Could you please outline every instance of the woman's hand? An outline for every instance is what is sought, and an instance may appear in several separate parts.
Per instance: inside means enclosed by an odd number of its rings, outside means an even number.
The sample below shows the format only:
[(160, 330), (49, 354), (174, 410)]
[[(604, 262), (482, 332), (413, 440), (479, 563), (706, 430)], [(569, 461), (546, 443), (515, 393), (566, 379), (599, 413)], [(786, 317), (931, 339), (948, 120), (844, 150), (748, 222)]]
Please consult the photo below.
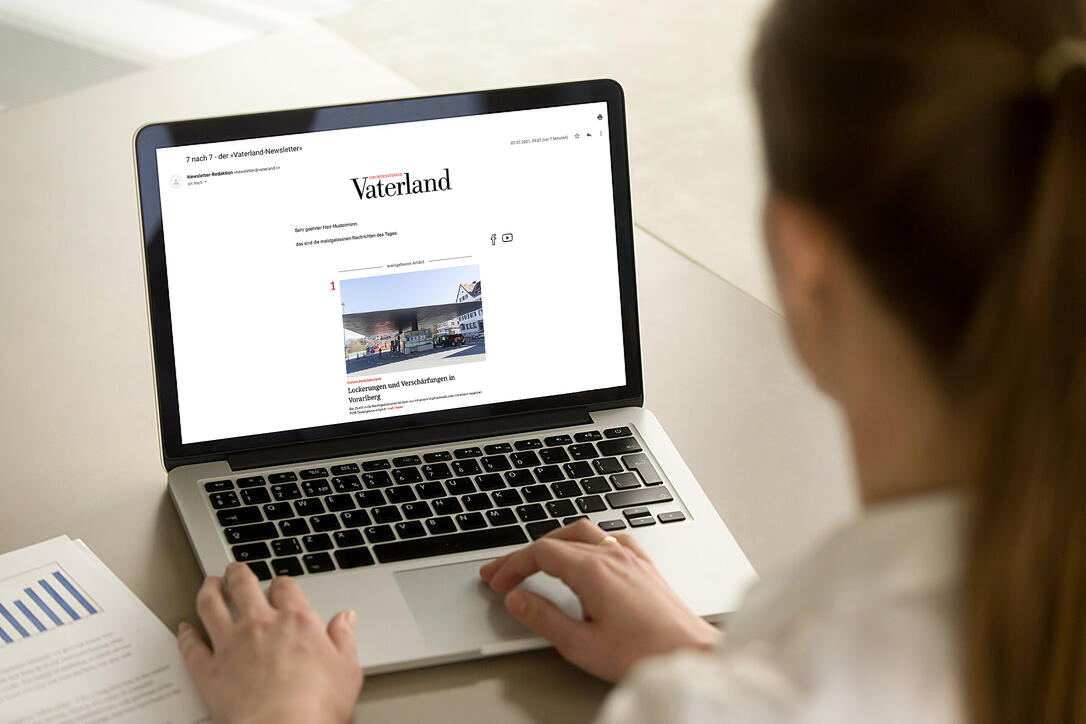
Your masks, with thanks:
[[(565, 659), (595, 675), (612, 682), (620, 680), (633, 665), (645, 657), (690, 647), (710, 648), (722, 637), (719, 631), (689, 610), (661, 576), (651, 561), (632, 537), (618, 534), (615, 541), (597, 544), (607, 536), (599, 527), (584, 518), (570, 526), (553, 531), (526, 547), (483, 565), (479, 573), (496, 592), (509, 592), (504, 603), (511, 614), (539, 635), (550, 640)], [(564, 581), (580, 599), (585, 620), (573, 620), (547, 599), (523, 589), (513, 590), (527, 577), (541, 570)]]
[[(209, 576), (196, 595), (196, 610), (211, 640), (210, 649), (193, 626), (183, 622), (178, 629), (178, 644), (216, 723), (237, 724), (243, 722), (317, 724), (340, 724), (348, 720), (362, 684), (354, 636), (355, 614), (351, 610), (335, 615), (326, 629), (297, 584), (287, 576), (273, 579), (266, 598), (254, 574), (243, 563), (230, 563), (223, 578)], [(224, 598), (228, 594), (238, 615), (234, 619)]]

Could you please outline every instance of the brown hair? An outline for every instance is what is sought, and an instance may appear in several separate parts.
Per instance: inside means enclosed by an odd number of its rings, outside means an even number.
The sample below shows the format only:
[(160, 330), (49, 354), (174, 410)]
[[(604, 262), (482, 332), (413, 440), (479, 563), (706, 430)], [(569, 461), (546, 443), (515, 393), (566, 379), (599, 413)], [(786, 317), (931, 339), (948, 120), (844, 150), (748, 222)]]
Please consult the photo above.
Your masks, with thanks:
[(846, 246), (885, 305), (916, 338), (949, 391), (983, 420), (983, 461), (974, 480), (961, 481), (969, 496), (961, 611), (963, 687), (970, 720), (976, 724), (1004, 722), (1086, 723), (1086, 318), (1086, 66), (1072, 66), (1051, 89), (1037, 80), (1038, 65), (1048, 49), (1065, 37), (1086, 39), (1082, 4), (1049, 0), (777, 0), (765, 21), (754, 57), (753, 71), (771, 187), (817, 208), (841, 231)]

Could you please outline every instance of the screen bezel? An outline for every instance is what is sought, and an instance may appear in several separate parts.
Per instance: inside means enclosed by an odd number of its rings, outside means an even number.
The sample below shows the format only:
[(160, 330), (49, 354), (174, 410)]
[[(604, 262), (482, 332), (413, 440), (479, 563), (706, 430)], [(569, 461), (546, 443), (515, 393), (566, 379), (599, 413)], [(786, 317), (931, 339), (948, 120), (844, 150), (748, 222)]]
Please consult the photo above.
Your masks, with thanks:
[[(586, 81), (372, 102), (148, 124), (137, 130), (134, 142), (158, 410), (163, 457), (167, 469), (183, 464), (224, 458), (232, 454), (266, 448), (510, 415), (577, 407), (600, 409), (643, 404), (643, 384), (637, 311), (630, 187), (623, 93), (621, 86), (613, 80)], [(607, 104), (626, 382), (625, 386), (354, 422), (342, 423), (184, 444), (181, 439), (167, 268), (159, 193), (157, 155), (159, 148), (447, 118), (596, 102)]]

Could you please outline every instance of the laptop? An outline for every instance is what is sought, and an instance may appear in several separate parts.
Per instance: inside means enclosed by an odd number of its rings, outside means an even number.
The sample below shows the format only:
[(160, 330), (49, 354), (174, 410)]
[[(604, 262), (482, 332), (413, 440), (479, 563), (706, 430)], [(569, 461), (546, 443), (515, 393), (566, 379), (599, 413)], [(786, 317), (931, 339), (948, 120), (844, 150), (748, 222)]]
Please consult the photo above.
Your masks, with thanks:
[[(582, 517), (634, 536), (693, 611), (713, 621), (733, 610), (754, 571), (660, 424), (644, 406), (623, 91), (613, 80), (588, 81), (150, 124), (139, 129), (134, 142), (162, 454), (170, 493), (202, 570), (217, 575), (231, 561), (245, 561), (265, 585), (276, 575), (293, 576), (323, 618), (348, 607), (357, 611), (360, 665), (377, 673), (547, 646), (513, 619), (478, 577), (478, 566)], [(578, 599), (560, 581), (540, 573), (523, 583), (579, 617)]]

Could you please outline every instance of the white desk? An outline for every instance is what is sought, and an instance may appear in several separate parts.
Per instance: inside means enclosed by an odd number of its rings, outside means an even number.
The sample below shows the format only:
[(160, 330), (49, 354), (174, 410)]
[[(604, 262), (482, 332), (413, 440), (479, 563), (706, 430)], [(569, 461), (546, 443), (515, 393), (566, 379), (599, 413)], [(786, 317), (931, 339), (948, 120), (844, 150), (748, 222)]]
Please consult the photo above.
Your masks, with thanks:
[[(131, 149), (131, 134), (142, 123), (182, 117), (399, 96), (412, 88), (320, 27), (305, 25), (209, 55), (154, 69), (0, 115), (0, 299), (0, 360), (0, 454), (4, 464), (0, 519), (0, 551), (63, 533), (82, 538), (170, 627), (193, 615), (193, 596), (201, 578), (166, 490), (157, 440)], [(779, 318), (766, 307), (645, 235), (637, 236), (647, 401), (672, 436), (757, 569), (791, 555), (852, 511), (847, 461), (838, 424), (827, 404), (805, 385), (786, 350)], [(359, 721), (588, 721), (606, 688), (545, 651), (373, 678), (367, 683), (357, 710)]]

